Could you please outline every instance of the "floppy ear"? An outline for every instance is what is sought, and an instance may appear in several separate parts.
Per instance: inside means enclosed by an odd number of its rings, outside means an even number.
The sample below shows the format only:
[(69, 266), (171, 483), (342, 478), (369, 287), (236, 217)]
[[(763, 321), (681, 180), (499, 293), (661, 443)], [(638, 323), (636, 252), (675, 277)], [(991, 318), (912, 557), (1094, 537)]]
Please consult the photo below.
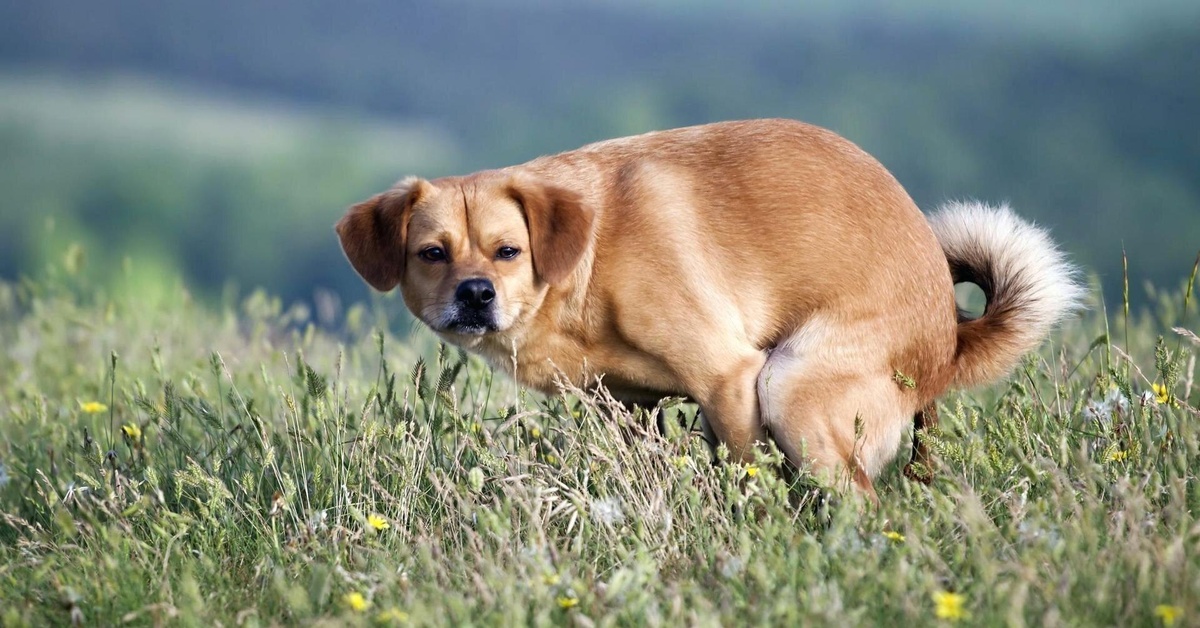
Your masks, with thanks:
[(375, 289), (385, 293), (397, 285), (403, 275), (406, 256), (406, 244), (407, 228), (412, 206), (431, 186), (425, 181), (413, 176), (402, 181), (393, 188), (351, 207), (335, 227), (344, 253), (360, 276)]
[(553, 285), (561, 284), (576, 268), (590, 243), (594, 222), (594, 211), (582, 202), (580, 195), (570, 190), (533, 181), (515, 179), (509, 184), (510, 193), (524, 209), (529, 230), (534, 269), (541, 279)]

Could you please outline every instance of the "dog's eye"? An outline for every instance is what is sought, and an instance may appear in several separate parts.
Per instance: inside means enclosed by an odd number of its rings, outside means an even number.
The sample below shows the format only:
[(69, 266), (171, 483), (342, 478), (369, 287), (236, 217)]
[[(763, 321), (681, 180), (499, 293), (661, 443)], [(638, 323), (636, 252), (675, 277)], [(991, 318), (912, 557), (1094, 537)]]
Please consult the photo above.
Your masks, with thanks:
[(497, 259), (509, 260), (515, 258), (520, 252), (520, 250), (514, 247), (508, 246), (503, 246), (498, 249), (496, 255)]
[(447, 258), (445, 251), (439, 247), (429, 247), (420, 251), (418, 255), (424, 260), (428, 262), (438, 262), (445, 261)]

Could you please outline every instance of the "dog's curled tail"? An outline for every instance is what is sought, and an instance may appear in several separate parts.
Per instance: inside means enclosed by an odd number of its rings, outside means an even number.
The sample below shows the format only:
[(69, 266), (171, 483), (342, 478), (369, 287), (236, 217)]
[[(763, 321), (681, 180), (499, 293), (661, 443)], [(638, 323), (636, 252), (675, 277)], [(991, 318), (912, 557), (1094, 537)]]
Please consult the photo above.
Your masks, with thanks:
[(1045, 231), (1018, 217), (1005, 205), (995, 207), (973, 202), (951, 202), (929, 217), (930, 224), (948, 260), (954, 283), (969, 282), (978, 285), (986, 297), (985, 311), (979, 318), (969, 319), (960, 312), (957, 338), (955, 386), (966, 387), (983, 384), (1001, 378), (1011, 371), (1023, 355), (1037, 348), (1055, 325), (1082, 306), (1085, 290), (1079, 282), (1077, 269), (1069, 263)]

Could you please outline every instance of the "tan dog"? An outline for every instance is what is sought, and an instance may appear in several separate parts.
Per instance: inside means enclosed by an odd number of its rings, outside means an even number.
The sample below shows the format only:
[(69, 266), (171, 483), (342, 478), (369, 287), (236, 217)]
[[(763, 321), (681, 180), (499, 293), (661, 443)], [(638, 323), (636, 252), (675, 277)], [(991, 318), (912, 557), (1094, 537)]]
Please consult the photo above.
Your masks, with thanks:
[[(384, 292), (400, 284), (407, 307), (443, 339), (477, 353), (527, 386), (553, 393), (559, 376), (585, 388), (600, 381), (622, 401), (649, 405), (666, 396), (686, 396), (699, 403), (709, 430), (739, 459), (751, 458), (754, 445), (770, 436), (791, 461), (827, 474), (847, 472), (868, 493), (872, 478), (896, 455), (904, 431), (950, 386), (971, 386), (1003, 377), (1083, 296), (1071, 269), (1044, 233), (1001, 208), (956, 203), (927, 221), (900, 185), (874, 158), (832, 132), (786, 119), (704, 125), (606, 141), (508, 168), (428, 181), (412, 178), (350, 209), (336, 227), (348, 259), (370, 285)], [(983, 317), (966, 321), (956, 311), (953, 283), (966, 280), (980, 285), (989, 301)]]

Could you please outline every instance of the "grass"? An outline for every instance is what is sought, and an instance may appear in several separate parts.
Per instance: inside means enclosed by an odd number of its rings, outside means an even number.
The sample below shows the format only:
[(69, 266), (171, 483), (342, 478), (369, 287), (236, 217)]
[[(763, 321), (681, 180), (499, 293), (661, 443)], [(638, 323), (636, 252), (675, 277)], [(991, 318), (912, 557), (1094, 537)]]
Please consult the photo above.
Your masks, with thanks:
[(353, 308), (334, 331), (314, 328), (307, 313), (260, 294), (215, 308), (194, 302), (182, 287), (157, 304), (72, 285), (68, 278), (0, 287), (0, 625), (265, 625), (269, 624), (878, 625), (1193, 625), (1200, 621), (1200, 454), (1194, 345), (1169, 327), (1197, 327), (1186, 319), (1183, 291), (1155, 294), (1157, 309), (1138, 318), (1106, 324), (1100, 308), (1073, 324), (1006, 382), (987, 390), (951, 394), (943, 401), (941, 430), (930, 438), (941, 462), (931, 487), (904, 480), (897, 465), (878, 481), (881, 505), (780, 480), (772, 453), (753, 466), (711, 465), (705, 445), (687, 429), (695, 410), (678, 404), (627, 414), (598, 395), (528, 395), (470, 358), (420, 335), (408, 343), (380, 330), (412, 328), (386, 320), (395, 300)]

